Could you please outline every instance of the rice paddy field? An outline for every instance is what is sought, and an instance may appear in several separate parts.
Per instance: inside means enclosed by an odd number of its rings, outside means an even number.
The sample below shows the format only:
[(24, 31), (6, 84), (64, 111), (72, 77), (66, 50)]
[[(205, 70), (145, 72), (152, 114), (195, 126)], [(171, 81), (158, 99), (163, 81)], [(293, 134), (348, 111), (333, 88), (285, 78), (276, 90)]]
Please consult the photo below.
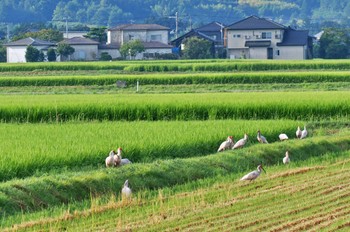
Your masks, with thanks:
[[(349, 231), (350, 187), (348, 181), (350, 169), (350, 60), (270, 61), (256, 60), (164, 60), (158, 61), (134, 61), (0, 64), (0, 231)], [(111, 150), (117, 150), (118, 146), (123, 148), (122, 157), (131, 160), (132, 164), (114, 168), (105, 168), (105, 160)], [(217, 152), (219, 145), (231, 135), (236, 143), (245, 133), (249, 136), (244, 148)], [(266, 171), (253, 181), (240, 181), (241, 177), (257, 168), (261, 163)], [(129, 180), (132, 196), (128, 199), (122, 198), (121, 191), (125, 180)], [(305, 139), (296, 138), (297, 126), (309, 130)], [(261, 145), (257, 140), (258, 129), (270, 143)], [(292, 161), (286, 165), (281, 161), (288, 150)], [(288, 140), (280, 141), (279, 136), (282, 132), (289, 136)]]

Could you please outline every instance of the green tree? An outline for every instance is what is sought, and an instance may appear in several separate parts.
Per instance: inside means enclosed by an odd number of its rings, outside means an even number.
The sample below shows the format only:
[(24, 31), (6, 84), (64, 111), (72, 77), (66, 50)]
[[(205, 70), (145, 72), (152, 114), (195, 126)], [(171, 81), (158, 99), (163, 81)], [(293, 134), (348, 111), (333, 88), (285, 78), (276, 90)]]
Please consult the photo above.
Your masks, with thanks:
[(323, 34), (320, 39), (319, 48), (319, 54), (320, 58), (331, 59), (340, 59), (347, 58), (349, 52), (348, 48), (350, 45), (350, 32), (348, 29), (332, 28), (326, 28)]
[(39, 61), (40, 51), (36, 48), (30, 45), (28, 46), (27, 47), (25, 57), (27, 62), (37, 62)]
[(140, 40), (133, 40), (128, 42), (127, 42), (122, 45), (120, 49), (120, 52), (122, 56), (124, 59), (128, 56), (130, 56), (130, 58), (135, 57), (137, 54), (142, 52), (146, 50), (145, 49), (144, 46)]
[(75, 51), (75, 49), (68, 44), (63, 42), (57, 45), (57, 50), (56, 48), (57, 53), (63, 57), (63, 58), (67, 58), (68, 56), (73, 54)]
[(93, 27), (95, 28), (91, 28), (89, 32), (84, 37), (92, 39), (101, 43), (103, 43), (107, 42), (107, 38), (106, 27)]
[(184, 49), (182, 52), (182, 57), (186, 59), (202, 59), (213, 58), (213, 45), (210, 41), (206, 40), (196, 37), (190, 37), (184, 41)]
[(0, 62), (6, 62), (7, 60), (7, 56), (6, 47), (5, 47), (1, 45), (0, 46)]
[(50, 29), (43, 29), (37, 32), (29, 32), (15, 36), (11, 39), (14, 41), (21, 39), (30, 37), (39, 39), (52, 42), (59, 42), (63, 40), (63, 34), (60, 32), (56, 30)]
[(107, 52), (102, 52), (101, 55), (100, 60), (105, 61), (112, 60), (112, 59), (111, 55)]
[(54, 49), (53, 48), (49, 48), (47, 52), (47, 58), (49, 62), (56, 61), (56, 53)]

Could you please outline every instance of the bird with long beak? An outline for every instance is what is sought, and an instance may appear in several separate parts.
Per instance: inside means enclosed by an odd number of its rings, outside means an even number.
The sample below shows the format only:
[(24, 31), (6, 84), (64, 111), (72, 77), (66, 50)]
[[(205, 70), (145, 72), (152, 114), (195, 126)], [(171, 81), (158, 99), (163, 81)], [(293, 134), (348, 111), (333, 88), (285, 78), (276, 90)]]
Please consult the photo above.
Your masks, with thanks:
[(119, 166), (121, 162), (122, 156), (122, 149), (123, 148), (119, 147), (116, 154), (114, 156), (114, 166)]
[(268, 143), (265, 137), (262, 135), (261, 134), (261, 133), (259, 129), (257, 132), (257, 139), (259, 143)]
[(305, 125), (304, 128), (301, 132), (300, 140), (301, 139), (307, 138), (306, 137), (308, 133)]
[(260, 175), (262, 170), (266, 173), (265, 169), (263, 167), (261, 163), (259, 166), (258, 164), (257, 170), (251, 172), (247, 174), (240, 179), (241, 181), (245, 180), (249, 180), (251, 181), (256, 179)]
[(129, 189), (129, 184), (128, 180), (126, 180), (123, 187), (121, 191), (122, 195), (122, 198), (125, 199), (129, 199), (131, 196), (132, 192), (130, 188)]
[(296, 132), (296, 137), (300, 139), (302, 134), (302, 132), (300, 128), (300, 126), (298, 126)]
[(287, 150), (285, 154), (285, 158), (284, 156), (283, 161), (284, 164), (288, 164), (290, 161), (289, 155), (289, 151)]
[(217, 151), (219, 152), (229, 149), (233, 149), (231, 148), (235, 145), (234, 144), (233, 136), (228, 136), (227, 140), (223, 142), (222, 142)]
[(241, 148), (245, 145), (248, 139), (248, 136), (245, 132), (244, 136), (245, 137), (237, 141), (237, 143), (235, 143), (232, 149), (236, 149)]

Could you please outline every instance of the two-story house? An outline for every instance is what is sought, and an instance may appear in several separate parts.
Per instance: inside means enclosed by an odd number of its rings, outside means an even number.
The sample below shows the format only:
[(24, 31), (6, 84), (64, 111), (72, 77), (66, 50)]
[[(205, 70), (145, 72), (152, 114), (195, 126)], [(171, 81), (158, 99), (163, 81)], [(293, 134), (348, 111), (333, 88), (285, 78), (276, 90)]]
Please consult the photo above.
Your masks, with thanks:
[(184, 49), (184, 42), (187, 38), (196, 37), (209, 41), (212, 45), (213, 49), (212, 50), (212, 56), (215, 57), (223, 57), (224, 45), (223, 39), (224, 31), (224, 25), (218, 22), (211, 22), (211, 23), (203, 25), (203, 26), (193, 29), (181, 36), (171, 41), (171, 44), (179, 50), (179, 53), (181, 53), (181, 50)]
[(312, 58), (312, 37), (308, 35), (308, 30), (296, 30), (273, 21), (255, 16), (251, 16), (247, 18), (232, 24), (225, 28), (225, 42), (227, 50), (227, 56), (232, 59), (236, 58), (259, 59), (290, 59), (299, 60)]
[(158, 53), (159, 54), (172, 53), (172, 46), (168, 44), (169, 28), (156, 24), (123, 24), (118, 26), (108, 29), (107, 34), (107, 44), (100, 48), (110, 54), (113, 58), (117, 58), (121, 54), (112, 50), (118, 50), (123, 44), (132, 40), (139, 40), (144, 44), (145, 50), (143, 54), (138, 54), (135, 59), (141, 59), (145, 57), (151, 57)]

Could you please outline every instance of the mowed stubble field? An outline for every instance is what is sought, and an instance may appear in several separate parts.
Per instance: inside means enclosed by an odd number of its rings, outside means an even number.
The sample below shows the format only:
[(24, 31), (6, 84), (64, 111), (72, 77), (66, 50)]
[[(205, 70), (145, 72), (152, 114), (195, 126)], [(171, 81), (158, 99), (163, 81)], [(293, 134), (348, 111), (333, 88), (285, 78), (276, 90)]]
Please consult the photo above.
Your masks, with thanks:
[[(301, 231), (310, 230), (317, 231), (346, 230), (350, 224), (346, 216), (349, 197), (346, 176), (349, 171), (349, 162), (350, 62), (346, 60), (283, 61), (211, 60), (196, 61), (153, 61), (70, 63), (48, 63), (11, 65), (1, 64), (0, 90), (1, 144), (0, 200), (1, 228), (6, 231), (201, 231)], [(123, 146), (123, 156), (134, 162), (130, 165), (117, 168), (105, 168), (104, 161), (110, 150)], [(218, 146), (231, 134), (237, 142), (246, 133), (250, 136), (244, 148), (217, 153)], [(254, 170), (261, 162), (267, 172), (252, 182), (238, 181), (246, 173)], [(121, 200), (120, 189), (127, 178), (134, 193), (129, 201)], [(297, 126), (307, 126), (308, 137), (302, 140), (294, 138)], [(259, 128), (270, 144), (259, 144), (255, 138)], [(290, 152), (292, 162), (287, 165), (281, 164), (286, 149)], [(281, 142), (277, 136), (285, 132), (290, 140)], [(126, 88), (116, 87), (116, 81), (126, 81)]]

